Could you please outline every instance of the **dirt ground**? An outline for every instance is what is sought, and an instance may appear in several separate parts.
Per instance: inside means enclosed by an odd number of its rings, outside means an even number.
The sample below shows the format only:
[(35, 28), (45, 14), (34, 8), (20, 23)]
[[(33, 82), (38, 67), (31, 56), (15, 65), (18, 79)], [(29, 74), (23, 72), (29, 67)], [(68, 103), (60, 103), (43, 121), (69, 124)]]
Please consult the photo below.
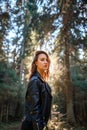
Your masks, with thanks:
[[(66, 114), (61, 114), (61, 113), (57, 111), (57, 107), (55, 106), (51, 113), (51, 118), (48, 123), (48, 129), (45, 128), (44, 130), (87, 130), (87, 128), (85, 128), (84, 126), (74, 125), (76, 126), (71, 125), (68, 123), (67, 122), (65, 116), (66, 118)], [(18, 126), (14, 126), (16, 127), (9, 129), (12, 130), (20, 130), (21, 122)]]

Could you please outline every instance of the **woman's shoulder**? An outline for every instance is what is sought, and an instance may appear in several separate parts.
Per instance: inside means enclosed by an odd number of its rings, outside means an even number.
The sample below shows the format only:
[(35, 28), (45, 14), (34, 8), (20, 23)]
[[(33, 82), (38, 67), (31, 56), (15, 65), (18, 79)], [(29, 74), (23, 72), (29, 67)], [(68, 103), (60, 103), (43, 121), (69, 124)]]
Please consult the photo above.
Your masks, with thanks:
[(28, 90), (29, 89), (34, 87), (35, 88), (38, 84), (38, 77), (36, 76), (32, 76), (29, 80), (28, 84), (27, 85)]
[(36, 76), (32, 76), (30, 79), (30, 81), (37, 80), (38, 80), (38, 77)]
[(29, 84), (35, 82), (39, 81), (38, 80), (38, 77), (36, 76), (32, 76), (29, 80)]
[(42, 80), (40, 76), (36, 73), (37, 74), (35, 74), (30, 78), (29, 82), (38, 81), (38, 82), (42, 82)]

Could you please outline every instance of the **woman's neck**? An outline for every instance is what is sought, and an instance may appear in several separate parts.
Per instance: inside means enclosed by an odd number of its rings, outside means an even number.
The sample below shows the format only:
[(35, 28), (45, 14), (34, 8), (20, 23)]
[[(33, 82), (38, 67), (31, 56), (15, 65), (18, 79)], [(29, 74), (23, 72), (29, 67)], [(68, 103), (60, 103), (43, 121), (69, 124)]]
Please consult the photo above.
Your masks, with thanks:
[(42, 80), (45, 81), (46, 81), (46, 73), (44, 71), (38, 70), (36, 71), (38, 71), (40, 75)]

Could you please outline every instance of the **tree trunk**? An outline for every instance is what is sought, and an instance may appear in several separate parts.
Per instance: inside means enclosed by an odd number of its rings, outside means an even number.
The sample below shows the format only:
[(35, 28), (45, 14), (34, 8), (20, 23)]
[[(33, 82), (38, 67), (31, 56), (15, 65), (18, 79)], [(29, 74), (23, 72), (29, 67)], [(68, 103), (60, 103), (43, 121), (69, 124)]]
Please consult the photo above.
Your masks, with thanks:
[(1, 108), (0, 119), (0, 121), (2, 121), (3, 111), (3, 105), (2, 103)]
[(6, 111), (6, 122), (8, 122), (8, 116), (9, 108), (9, 104), (7, 102)]
[(72, 7), (72, 1), (68, 0), (66, 0), (66, 2), (63, 6), (62, 15), (63, 13), (63, 26), (62, 35), (63, 33), (62, 38), (62, 40), (64, 44), (65, 50), (65, 58), (64, 56), (65, 64), (65, 83), (66, 89), (65, 87), (66, 93), (66, 103), (67, 117), (67, 121), (71, 123), (75, 123), (75, 119), (73, 107), (72, 93), (71, 89), (70, 76), (70, 70), (69, 55), (69, 35), (71, 22), (73, 14), (73, 11), (71, 7)]
[(70, 70), (69, 57), (69, 45), (67, 41), (67, 37), (65, 40), (64, 46), (65, 44), (65, 83), (66, 89), (65, 87), (66, 91), (66, 103), (67, 117), (68, 122), (73, 123), (75, 123), (75, 120), (73, 107), (72, 94), (71, 86), (70, 79)]

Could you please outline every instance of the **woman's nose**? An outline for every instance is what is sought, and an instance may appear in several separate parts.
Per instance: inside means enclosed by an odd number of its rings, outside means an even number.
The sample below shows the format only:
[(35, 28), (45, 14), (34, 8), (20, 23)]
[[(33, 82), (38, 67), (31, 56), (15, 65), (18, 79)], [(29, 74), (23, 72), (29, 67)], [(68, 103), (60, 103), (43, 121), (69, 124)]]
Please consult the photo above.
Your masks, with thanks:
[(48, 62), (46, 59), (45, 61), (46, 65)]

